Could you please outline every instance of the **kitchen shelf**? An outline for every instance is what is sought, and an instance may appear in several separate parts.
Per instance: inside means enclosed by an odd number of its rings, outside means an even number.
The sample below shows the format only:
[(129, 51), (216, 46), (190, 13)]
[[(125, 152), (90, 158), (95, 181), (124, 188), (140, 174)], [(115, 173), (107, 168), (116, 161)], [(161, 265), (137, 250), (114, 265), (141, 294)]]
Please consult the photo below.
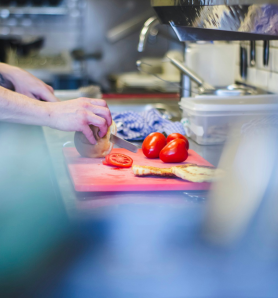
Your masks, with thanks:
[(6, 15), (16, 14), (35, 15), (64, 15), (68, 14), (68, 8), (66, 7), (1, 7), (0, 5), (0, 14), (1, 16)]

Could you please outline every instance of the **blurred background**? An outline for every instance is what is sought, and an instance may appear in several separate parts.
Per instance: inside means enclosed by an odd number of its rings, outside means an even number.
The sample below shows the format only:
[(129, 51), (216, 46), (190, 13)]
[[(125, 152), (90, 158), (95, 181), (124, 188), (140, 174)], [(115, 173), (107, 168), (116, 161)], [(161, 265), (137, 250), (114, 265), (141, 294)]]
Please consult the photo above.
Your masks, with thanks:
[[(1, 1), (0, 16), (0, 29), (1, 39), (3, 46), (1, 60), (27, 69), (32, 73), (57, 89), (76, 89), (89, 83), (99, 83), (104, 91), (113, 89), (112, 75), (122, 73), (136, 71), (136, 62), (141, 56), (137, 51), (137, 47), (140, 30), (146, 20), (153, 15), (153, 11), (148, 0), (138, 1), (128, 1), (124, 0), (114, 1), (74, 0), (55, 1)], [(167, 51), (176, 47), (181, 50), (182, 46), (174, 36), (171, 29), (166, 26), (158, 36), (153, 38), (144, 55), (161, 59)], [(174, 40), (172, 46), (170, 38)]]
[[(113, 113), (130, 111), (143, 114), (155, 108), (164, 120), (180, 122), (190, 142), (190, 148), (216, 167), (223, 168), (227, 174), (223, 180), (213, 185), (211, 191), (76, 192), (72, 183), (62, 150), (73, 146), (73, 133), (58, 131), (45, 127), (0, 123), (0, 297), (45, 297), (58, 298), (85, 297), (154, 298), (209, 297), (270, 298), (278, 296), (277, 172), (278, 40), (277, 5), (271, 0), (270, 17), (261, 17), (271, 35), (251, 41), (246, 37), (212, 41), (210, 37), (181, 42), (171, 26), (159, 23), (151, 3), (161, 1), (139, 0), (0, 0), (0, 61), (23, 68), (55, 88), (56, 96), (65, 101), (79, 96), (104, 97)], [(190, 80), (181, 74), (181, 67), (171, 65), (169, 57), (179, 61), (193, 71), (194, 79)], [(242, 9), (247, 20), (254, 19), (238, 4), (235, 9), (216, 11), (216, 15), (234, 16)], [(260, 9), (257, 0), (250, 7), (263, 11), (267, 5)], [(135, 143), (140, 147), (143, 139)], [(218, 23), (224, 26), (230, 22)], [(179, 4), (184, 1), (172, 1)]]

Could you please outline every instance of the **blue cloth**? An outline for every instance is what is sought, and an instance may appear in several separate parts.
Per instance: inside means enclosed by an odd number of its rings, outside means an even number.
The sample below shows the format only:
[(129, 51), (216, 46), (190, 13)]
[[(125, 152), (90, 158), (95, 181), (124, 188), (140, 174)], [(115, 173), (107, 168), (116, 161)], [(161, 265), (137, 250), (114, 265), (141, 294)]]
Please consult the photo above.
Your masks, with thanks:
[(152, 132), (164, 132), (168, 135), (172, 133), (180, 133), (185, 135), (185, 131), (182, 124), (179, 122), (173, 122), (167, 119), (164, 119), (159, 112), (155, 108), (150, 110), (139, 113), (131, 111), (124, 112), (118, 113), (112, 113), (112, 117), (116, 124), (118, 132), (118, 136), (124, 139), (132, 141), (138, 140), (142, 140)]

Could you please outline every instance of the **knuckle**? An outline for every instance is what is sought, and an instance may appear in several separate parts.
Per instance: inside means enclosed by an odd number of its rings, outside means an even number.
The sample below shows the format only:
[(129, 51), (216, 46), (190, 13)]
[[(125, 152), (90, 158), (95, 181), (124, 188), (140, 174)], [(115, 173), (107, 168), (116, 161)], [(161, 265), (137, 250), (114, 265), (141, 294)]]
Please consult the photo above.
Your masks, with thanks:
[(90, 105), (88, 102), (84, 101), (82, 102), (82, 106), (84, 109), (88, 109)]
[(77, 113), (79, 120), (80, 118), (81, 124), (86, 124), (87, 120), (87, 112), (85, 110), (81, 109), (79, 109), (78, 111), (77, 109), (76, 115)]
[(100, 100), (103, 105), (103, 106), (107, 107), (107, 104), (105, 100), (101, 99)]
[(95, 99), (95, 101), (94, 99), (95, 103), (101, 106), (106, 107), (107, 105), (106, 101), (102, 99)]

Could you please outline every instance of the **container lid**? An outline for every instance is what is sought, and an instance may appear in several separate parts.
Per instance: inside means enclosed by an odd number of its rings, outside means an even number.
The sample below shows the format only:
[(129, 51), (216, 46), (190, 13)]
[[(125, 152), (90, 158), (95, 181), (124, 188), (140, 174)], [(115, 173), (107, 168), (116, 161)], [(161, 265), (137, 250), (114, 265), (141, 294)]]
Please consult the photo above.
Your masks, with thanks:
[(212, 96), (205, 98), (182, 98), (180, 105), (181, 107), (192, 111), (201, 112), (236, 112), (265, 111), (269, 111), (278, 110), (278, 94), (269, 95), (259, 95), (249, 96), (227, 97)]

